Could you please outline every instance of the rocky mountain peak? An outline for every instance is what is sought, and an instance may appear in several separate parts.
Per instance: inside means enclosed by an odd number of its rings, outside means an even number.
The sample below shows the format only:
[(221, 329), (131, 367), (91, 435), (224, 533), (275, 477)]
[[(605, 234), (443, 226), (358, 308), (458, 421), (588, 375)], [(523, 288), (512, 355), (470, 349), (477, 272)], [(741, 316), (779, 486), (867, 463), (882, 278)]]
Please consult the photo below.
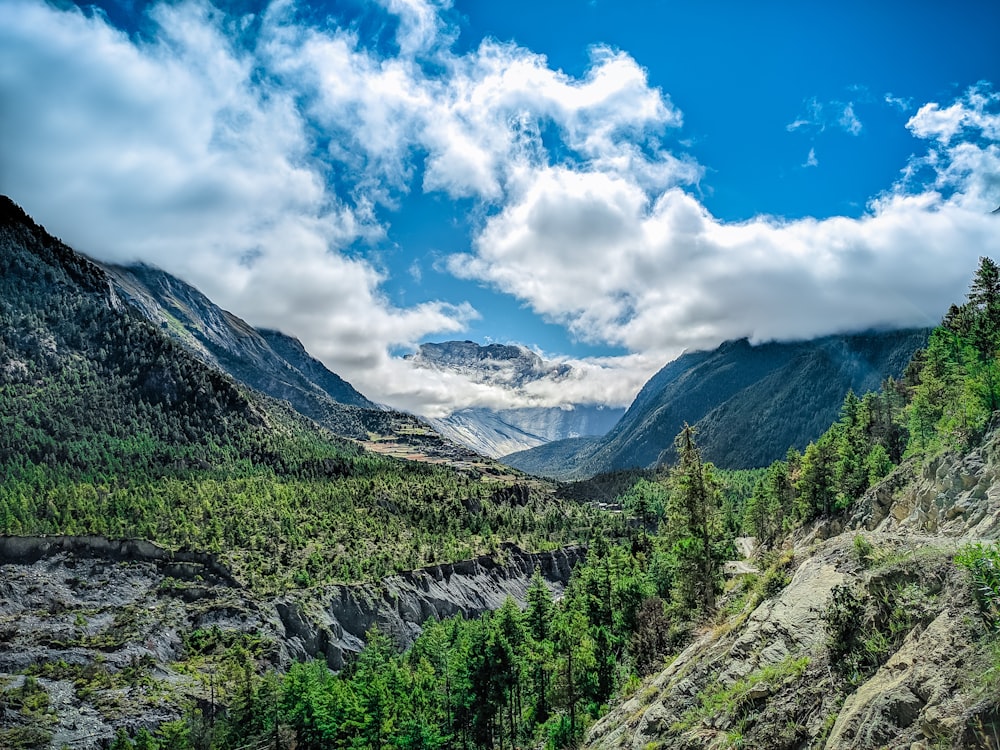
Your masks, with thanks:
[(422, 344), (417, 353), (406, 357), (418, 366), (461, 373), (478, 382), (517, 386), (546, 377), (560, 377), (570, 370), (569, 365), (557, 365), (545, 362), (538, 354), (521, 345), (492, 343), (484, 346), (471, 341), (433, 342)]

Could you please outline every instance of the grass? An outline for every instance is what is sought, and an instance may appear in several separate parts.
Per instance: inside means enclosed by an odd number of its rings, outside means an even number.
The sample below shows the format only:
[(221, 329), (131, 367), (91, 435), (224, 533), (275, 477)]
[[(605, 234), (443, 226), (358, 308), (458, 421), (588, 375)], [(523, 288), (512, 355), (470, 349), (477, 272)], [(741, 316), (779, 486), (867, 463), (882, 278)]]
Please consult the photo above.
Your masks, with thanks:
[(684, 731), (694, 728), (700, 723), (723, 716), (733, 719), (738, 719), (750, 709), (755, 700), (765, 697), (775, 692), (783, 683), (797, 679), (803, 674), (810, 662), (809, 656), (794, 657), (790, 655), (780, 662), (767, 665), (729, 685), (723, 685), (717, 682), (698, 696), (699, 705), (687, 711), (672, 729), (679, 731)]

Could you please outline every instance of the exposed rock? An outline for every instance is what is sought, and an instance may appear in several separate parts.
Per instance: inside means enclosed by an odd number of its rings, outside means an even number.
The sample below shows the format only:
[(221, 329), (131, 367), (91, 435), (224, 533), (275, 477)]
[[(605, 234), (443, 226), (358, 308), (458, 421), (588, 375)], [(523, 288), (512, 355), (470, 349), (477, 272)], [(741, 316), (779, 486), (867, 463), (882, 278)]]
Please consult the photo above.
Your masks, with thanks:
[[(375, 623), (404, 647), (413, 642), (425, 620), (460, 614), (471, 617), (498, 608), (509, 595), (522, 604), (533, 573), (537, 567), (555, 595), (560, 595), (584, 549), (575, 547), (544, 553), (526, 553), (513, 546), (502, 547), (496, 560), (489, 556), (402, 573), (374, 584), (334, 585), (293, 592), (273, 600), (261, 600), (239, 585), (212, 554), (168, 551), (146, 541), (86, 537), (0, 537), (0, 686), (27, 670), (39, 673), (38, 682), (58, 709), (58, 724), (53, 726), (52, 747), (92, 748), (110, 740), (120, 726), (152, 728), (179, 715), (178, 703), (150, 690), (146, 674), (177, 695), (207, 700), (205, 679), (176, 666), (187, 656), (185, 639), (197, 630), (252, 635), (265, 643), (260, 666), (287, 666), (293, 659), (322, 658), (336, 670), (363, 647), (365, 634)], [(93, 694), (81, 693), (73, 681), (81, 675), (102, 672), (115, 677)]]
[[(950, 562), (956, 542), (927, 536), (871, 534), (866, 538), (887, 562), (868, 571), (858, 561), (852, 534), (842, 534), (796, 551), (799, 563), (789, 584), (774, 598), (761, 602), (749, 615), (702, 634), (662, 671), (592, 727), (585, 746), (593, 748), (649, 748), (730, 747), (729, 732), (737, 731), (745, 746), (775, 749), (807, 747), (846, 748), (910, 747), (913, 743), (961, 734), (969, 717), (975, 689), (968, 677), (980, 657), (976, 649), (978, 617), (963, 573)], [(896, 646), (889, 640), (884, 665), (852, 677), (844, 664), (831, 658), (826, 613), (840, 586), (850, 586), (876, 610), (882, 600), (907, 609), (906, 634)], [(851, 626), (869, 627), (871, 614), (866, 609)], [(730, 690), (728, 702), (712, 703), (708, 697)]]
[(944, 536), (994, 538), (1000, 533), (1000, 433), (994, 430), (982, 446), (965, 455), (947, 453), (934, 458), (918, 469), (910, 463), (899, 467), (886, 481), (869, 491), (855, 510), (850, 523), (853, 528), (867, 528), (872, 530), (940, 534)]

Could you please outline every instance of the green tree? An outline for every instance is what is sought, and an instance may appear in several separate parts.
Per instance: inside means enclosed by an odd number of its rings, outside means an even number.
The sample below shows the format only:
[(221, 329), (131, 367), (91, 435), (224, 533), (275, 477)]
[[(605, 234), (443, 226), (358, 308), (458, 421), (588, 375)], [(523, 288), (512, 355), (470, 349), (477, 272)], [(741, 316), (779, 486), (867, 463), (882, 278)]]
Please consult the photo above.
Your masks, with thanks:
[(808, 445), (802, 457), (796, 488), (798, 497), (797, 514), (801, 520), (807, 521), (820, 516), (833, 514), (837, 495), (836, 488), (836, 468), (837, 454), (832, 432), (828, 431), (815, 442)]
[(588, 678), (596, 663), (594, 642), (590, 635), (590, 630), (581, 595), (572, 591), (567, 593), (563, 603), (554, 620), (553, 627), (553, 639), (556, 658), (556, 695), (560, 706), (565, 710), (569, 720), (569, 738), (575, 743), (582, 726), (578, 719), (578, 705), (582, 698)]
[(676, 564), (674, 592), (682, 606), (704, 614), (714, 609), (716, 592), (720, 584), (721, 554), (718, 544), (713, 544), (713, 536), (718, 537), (721, 532), (718, 509), (719, 496), (718, 485), (711, 466), (704, 463), (694, 440), (695, 430), (686, 423), (674, 442), (679, 461), (670, 474), (671, 496), (664, 525)]
[(743, 523), (744, 531), (755, 537), (758, 543), (765, 549), (771, 549), (783, 533), (785, 517), (791, 506), (793, 492), (788, 475), (787, 465), (781, 461), (776, 461), (767, 470), (764, 476), (759, 479), (744, 508)]
[(525, 616), (526, 627), (529, 635), (530, 683), (532, 706), (532, 718), (537, 723), (544, 723), (549, 717), (549, 706), (547, 698), (550, 667), (552, 660), (551, 630), (554, 607), (552, 596), (538, 568), (536, 568), (527, 592), (527, 606)]

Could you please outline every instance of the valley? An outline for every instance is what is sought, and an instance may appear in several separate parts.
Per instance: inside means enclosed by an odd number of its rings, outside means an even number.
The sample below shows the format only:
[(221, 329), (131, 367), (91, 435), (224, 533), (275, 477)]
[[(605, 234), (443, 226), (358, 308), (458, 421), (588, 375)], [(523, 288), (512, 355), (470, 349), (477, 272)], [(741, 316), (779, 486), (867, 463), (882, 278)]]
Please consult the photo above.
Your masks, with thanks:
[[(793, 343), (736, 341), (668, 363), (622, 415), (487, 411), (463, 415), (475, 440), (499, 448), (500, 423), (538, 438), (539, 446), (501, 462), (437, 432), (438, 423), (378, 405), (323, 365), (289, 334), (253, 327), (181, 281), (151, 267), (98, 264), (49, 235), (8, 198), (0, 211), (0, 746), (27, 749), (206, 750), (354, 747), (439, 748), (993, 747), (1000, 728), (997, 704), (1000, 430), (1000, 270), (982, 258), (965, 302), (954, 305), (938, 328), (862, 332)], [(527, 348), (453, 342), (426, 346), (422, 357), (496, 381), (559, 375)], [(576, 443), (555, 437), (598, 424)]]

